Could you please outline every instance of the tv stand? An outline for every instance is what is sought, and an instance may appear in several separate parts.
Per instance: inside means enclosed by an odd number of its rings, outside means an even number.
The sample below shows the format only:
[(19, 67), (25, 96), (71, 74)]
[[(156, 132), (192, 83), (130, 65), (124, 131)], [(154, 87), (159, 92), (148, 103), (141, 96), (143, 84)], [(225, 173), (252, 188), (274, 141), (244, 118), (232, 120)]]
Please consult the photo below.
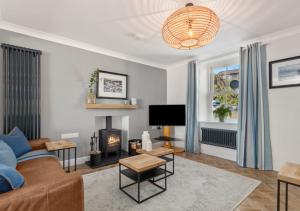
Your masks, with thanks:
[(160, 141), (176, 141), (176, 138), (169, 137), (165, 136), (160, 136), (156, 138), (153, 139)]
[(184, 148), (176, 147), (174, 146), (174, 142), (177, 141), (183, 141), (182, 139), (172, 138), (174, 137), (169, 137), (159, 136), (161, 137), (154, 138), (154, 140), (159, 141), (164, 141), (164, 143), (163, 147), (168, 148), (174, 149), (175, 154), (176, 153), (180, 153), (185, 151)]

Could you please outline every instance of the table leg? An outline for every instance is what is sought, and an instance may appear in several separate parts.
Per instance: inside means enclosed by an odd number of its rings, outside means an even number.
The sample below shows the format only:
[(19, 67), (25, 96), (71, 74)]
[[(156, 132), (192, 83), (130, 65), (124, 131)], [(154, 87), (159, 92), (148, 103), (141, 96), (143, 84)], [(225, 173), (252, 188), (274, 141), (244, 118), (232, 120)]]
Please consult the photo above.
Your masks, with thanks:
[(173, 160), (173, 175), (175, 172), (175, 158), (174, 153), (172, 154)]
[(277, 184), (277, 211), (280, 211), (280, 182), (278, 179)]
[(138, 173), (138, 203), (140, 203), (140, 173)]
[(73, 148), (75, 149), (75, 172), (77, 169), (77, 147)]
[(288, 183), (286, 183), (286, 189), (285, 202), (285, 210), (288, 211)]
[[(167, 188), (167, 165), (165, 163), (165, 191)], [(174, 161), (173, 160), (173, 162), (174, 162)]]
[(119, 188), (121, 191), (121, 164), (119, 164)]
[(65, 171), (65, 149), (63, 149), (63, 168)]
[(70, 147), (68, 150), (68, 172), (70, 172)]

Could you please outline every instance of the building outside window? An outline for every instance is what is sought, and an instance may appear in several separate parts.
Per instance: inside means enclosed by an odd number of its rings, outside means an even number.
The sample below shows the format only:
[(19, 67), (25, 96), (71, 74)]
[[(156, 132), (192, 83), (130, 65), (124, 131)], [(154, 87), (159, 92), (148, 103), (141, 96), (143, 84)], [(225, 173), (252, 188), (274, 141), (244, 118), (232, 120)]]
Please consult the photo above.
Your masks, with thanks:
[(209, 95), (210, 109), (209, 107), (210, 113), (212, 119), (215, 120), (215, 118), (213, 115), (213, 111), (221, 105), (223, 104), (231, 109), (232, 115), (228, 120), (234, 122), (236, 122), (238, 118), (238, 103), (239, 87), (238, 89), (239, 83), (239, 70), (240, 66), (237, 64), (232, 65), (228, 65), (212, 68), (210, 76), (211, 80), (210, 81), (210, 91)]

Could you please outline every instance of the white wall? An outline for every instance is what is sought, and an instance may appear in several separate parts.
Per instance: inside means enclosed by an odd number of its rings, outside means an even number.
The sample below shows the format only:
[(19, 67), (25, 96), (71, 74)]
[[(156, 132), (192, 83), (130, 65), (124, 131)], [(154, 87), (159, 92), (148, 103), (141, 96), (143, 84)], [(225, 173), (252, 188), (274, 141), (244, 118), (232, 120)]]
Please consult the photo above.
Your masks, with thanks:
[[(167, 104), (186, 104), (187, 83), (187, 64), (183, 64), (167, 70)], [(185, 127), (181, 126), (177, 126), (179, 127), (175, 127), (174, 134), (176, 138), (184, 139), (185, 135)], [(184, 142), (176, 142), (175, 145), (179, 147), (184, 147)]]
[[(300, 104), (300, 87), (293, 87), (291, 88), (269, 89), (270, 124), (272, 147), (274, 169), (278, 170), (286, 161), (300, 163), (300, 155), (299, 151), (300, 147), (300, 110), (299, 112)], [(267, 53), (268, 61), (272, 61), (296, 56), (300, 56), (300, 34), (273, 41), (267, 45)]]
[[(293, 87), (291, 88), (269, 89), (269, 95), (270, 127), (273, 159), (274, 170), (279, 170), (282, 165), (286, 162), (291, 162), (300, 163), (300, 155), (299, 151), (300, 147), (300, 87)], [(187, 81), (186, 83), (187, 68), (187, 64), (183, 64), (176, 67), (169, 68), (167, 71), (167, 103), (185, 103)], [(267, 44), (267, 56), (268, 62), (270, 61), (287, 58), (289, 57), (300, 56), (300, 34), (295, 34), (281, 39), (273, 40)], [(175, 134), (184, 137), (184, 128), (175, 128)], [(200, 79), (200, 84), (204, 85), (206, 79), (208, 82), (208, 78)], [(205, 98), (205, 93), (201, 92), (201, 98)]]

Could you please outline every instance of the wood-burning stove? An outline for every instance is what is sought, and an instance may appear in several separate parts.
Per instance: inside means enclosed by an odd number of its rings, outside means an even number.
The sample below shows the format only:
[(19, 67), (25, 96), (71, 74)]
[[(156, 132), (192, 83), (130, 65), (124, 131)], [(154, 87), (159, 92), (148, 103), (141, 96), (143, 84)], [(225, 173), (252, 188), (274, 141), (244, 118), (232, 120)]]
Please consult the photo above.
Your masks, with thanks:
[(99, 130), (99, 147), (102, 153), (107, 157), (109, 153), (117, 153), (119, 156), (121, 151), (122, 137), (122, 131), (118, 129), (113, 129), (112, 126), (112, 117), (110, 116), (106, 116), (106, 128), (104, 129)]

